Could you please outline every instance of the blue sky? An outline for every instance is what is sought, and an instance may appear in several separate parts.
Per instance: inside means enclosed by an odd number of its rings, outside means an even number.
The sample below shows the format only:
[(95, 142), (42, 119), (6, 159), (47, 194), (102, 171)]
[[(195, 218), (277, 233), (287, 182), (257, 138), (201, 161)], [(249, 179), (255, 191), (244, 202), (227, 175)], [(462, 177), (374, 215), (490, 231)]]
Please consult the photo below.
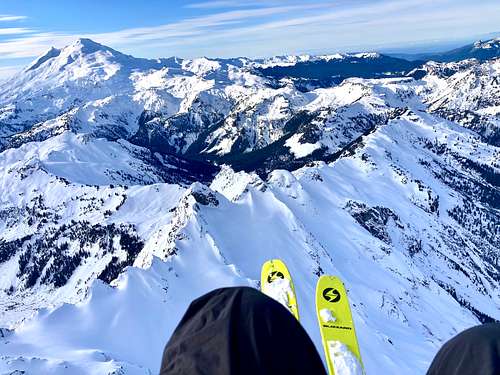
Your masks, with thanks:
[(100, 0), (0, 0), (0, 79), (17, 70), (52, 46), (63, 47), (79, 37), (88, 37), (124, 52), (143, 57), (166, 57), (174, 55), (183, 57), (206, 56), (214, 57), (245, 56), (255, 57), (282, 54), (313, 53), (329, 53), (341, 51), (382, 50), (401, 48), (409, 50), (466, 41), (500, 32), (500, 8), (498, 0), (336, 0), (332, 1), (316, 0), (307, 1), (285, 0), (184, 0)]

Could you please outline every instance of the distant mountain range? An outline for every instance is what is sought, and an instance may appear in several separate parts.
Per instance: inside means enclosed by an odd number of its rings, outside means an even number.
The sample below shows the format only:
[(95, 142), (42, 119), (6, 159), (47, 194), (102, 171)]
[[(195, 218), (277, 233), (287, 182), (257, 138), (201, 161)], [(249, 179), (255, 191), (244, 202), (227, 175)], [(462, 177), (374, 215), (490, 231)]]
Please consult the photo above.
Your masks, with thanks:
[(286, 63), (276, 63), (275, 65), (262, 67), (258, 70), (266, 76), (280, 79), (289, 76), (299, 82), (305, 79), (314, 81), (318, 85), (326, 86), (339, 83), (349, 77), (372, 78), (384, 78), (402, 76), (429, 61), (444, 62), (456, 62), (468, 59), (476, 59), (480, 61), (485, 61), (500, 56), (500, 38), (485, 41), (481, 41), (445, 52), (433, 54), (401, 54), (387, 55), (375, 53), (341, 54), (299, 60), (292, 64)]
[(500, 38), (496, 38), (485, 41), (480, 41), (461, 47), (450, 50), (445, 52), (439, 53), (404, 54), (392, 54), (392, 56), (412, 61), (426, 61), (449, 62), (454, 62), (467, 59), (476, 59), (480, 61), (484, 61), (490, 59), (500, 56)]
[(410, 61), (403, 59), (375, 53), (359, 53), (357, 54), (341, 54), (328, 56), (304, 61), (300, 61), (292, 65), (285, 65), (279, 64), (258, 68), (259, 72), (267, 77), (278, 79), (289, 78), (294, 79), (298, 83), (306, 81), (309, 85), (314, 84), (318, 86), (326, 87), (341, 83), (344, 80), (351, 77), (368, 78), (386, 78), (402, 76), (423, 63), (419, 61)]

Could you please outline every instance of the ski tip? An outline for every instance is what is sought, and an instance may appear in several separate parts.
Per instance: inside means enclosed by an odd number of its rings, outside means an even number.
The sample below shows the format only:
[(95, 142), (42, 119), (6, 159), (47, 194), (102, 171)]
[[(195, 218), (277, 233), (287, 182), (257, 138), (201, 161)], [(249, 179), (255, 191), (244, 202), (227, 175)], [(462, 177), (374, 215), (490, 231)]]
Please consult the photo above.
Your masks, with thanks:
[(261, 277), (261, 283), (263, 284), (272, 282), (276, 277), (289, 279), (291, 281), (290, 273), (285, 263), (280, 259), (271, 259), (263, 263)]
[(263, 263), (265, 264), (262, 265), (269, 265), (282, 266), (286, 267), (286, 266), (283, 260), (279, 259), (280, 258), (276, 258), (274, 259), (270, 259)]
[(297, 320), (299, 320), (299, 315), (294, 285), (289, 271), (284, 262), (280, 259), (272, 259), (265, 262), (262, 267), (261, 278), (261, 291), (281, 303), (294, 315)]
[(330, 275), (321, 275), (318, 280), (318, 281), (322, 280), (326, 280), (330, 281), (339, 280), (340, 282), (340, 278), (338, 276)]

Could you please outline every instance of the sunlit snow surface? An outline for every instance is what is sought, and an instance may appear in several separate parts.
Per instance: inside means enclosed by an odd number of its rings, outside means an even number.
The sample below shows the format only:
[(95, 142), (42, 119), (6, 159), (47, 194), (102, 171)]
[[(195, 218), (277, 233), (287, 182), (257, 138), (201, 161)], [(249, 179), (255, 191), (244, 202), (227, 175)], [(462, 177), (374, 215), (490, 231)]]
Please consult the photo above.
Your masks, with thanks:
[(332, 360), (333, 364), (336, 374), (345, 375), (363, 375), (363, 370), (362, 366), (346, 345), (339, 341), (329, 341), (328, 344), (329, 355)]
[[(217, 287), (236, 285), (258, 286), (262, 264), (269, 259), (282, 258), (293, 276), (302, 323), (322, 353), (314, 303), (316, 281), (321, 273), (339, 275), (348, 290), (366, 374), (424, 374), (441, 343), (468, 327), (480, 323), (473, 310), (500, 320), (498, 259), (497, 236), (485, 229), (480, 236), (471, 222), (458, 223), (448, 212), (458, 207), (471, 217), (486, 223), (487, 212), (495, 213), (496, 187), (463, 161), (486, 165), (499, 174), (500, 149), (456, 122), (446, 120), (431, 111), (447, 109), (482, 111), (493, 117), (498, 106), (494, 82), (499, 63), (477, 65), (449, 79), (433, 72), (422, 81), (407, 79), (363, 80), (353, 78), (335, 87), (303, 93), (288, 85), (273, 89), (261, 78), (242, 68), (248, 61), (195, 60), (158, 62), (136, 59), (86, 43), (50, 52), (46, 58), (58, 60), (40, 79), (28, 72), (13, 92), (14, 81), (3, 86), (2, 99), (11, 95), (26, 99), (44, 80), (61, 83), (52, 92), (58, 100), (46, 95), (37, 97), (38, 102), (24, 100), (19, 119), (36, 117), (29, 109), (40, 108), (41, 131), (58, 128), (54, 135), (7, 149), (0, 154), (0, 239), (10, 241), (43, 231), (48, 234), (73, 221), (99, 226), (128, 225), (145, 242), (133, 265), (109, 285), (96, 279), (113, 257), (127, 259), (120, 245), (110, 252), (96, 243), (88, 246), (89, 254), (61, 288), (39, 282), (24, 290), (25, 278), (18, 276), (20, 253), (0, 264), (0, 325), (14, 330), (0, 330), (0, 373), (21, 372), (47, 374), (157, 374), (163, 348), (191, 300)], [(165, 183), (162, 157), (123, 140), (99, 137), (95, 129), (118, 117), (132, 134), (138, 123), (132, 122), (145, 107), (170, 114), (191, 110), (201, 101), (226, 116), (225, 125), (211, 135), (213, 153), (226, 154), (234, 141), (230, 132), (245, 127), (254, 131), (265, 145), (283, 136), (282, 120), (298, 108), (318, 112), (312, 121), (321, 131), (316, 143), (301, 142), (295, 135), (285, 144), (298, 159), (316, 150), (319, 144), (335, 152), (364, 132), (356, 127), (360, 115), (376, 115), (387, 119), (331, 164), (318, 162), (292, 172), (275, 170), (266, 179), (224, 166), (209, 187), (196, 182), (190, 186)], [(78, 127), (58, 129), (65, 119), (55, 108), (69, 108), (80, 95), (89, 96), (87, 104), (71, 109)], [(474, 89), (475, 77), (488, 75), (483, 80), (491, 99), (486, 105)], [(2, 121), (13, 121), (11, 107), (5, 104), (0, 115)], [(291, 64), (311, 57), (286, 58), (267, 63)], [(59, 69), (75, 62), (79, 68), (60, 76)], [(81, 59), (81, 50), (98, 48), (91, 59)], [(78, 245), (70, 244), (69, 253), (79, 253)], [(43, 118), (49, 111), (59, 114), (50, 120)], [(425, 68), (432, 72), (443, 68), (430, 64)], [(463, 87), (456, 82), (463, 79), (470, 84)], [(445, 90), (453, 100), (442, 99)], [(400, 112), (388, 118), (394, 107)]]
[[(319, 347), (319, 337), (314, 309), (314, 292), (319, 266), (326, 273), (338, 275), (345, 281), (350, 295), (364, 362), (369, 373), (423, 373), (441, 342), (478, 321), (431, 280), (445, 272), (458, 286), (465, 281), (463, 274), (451, 270), (438, 258), (431, 254), (410, 259), (406, 251), (402, 232), (393, 227), (390, 234), (393, 244), (389, 246), (373, 237), (356, 223), (344, 208), (349, 199), (391, 208), (405, 227), (404, 234), (418, 235), (424, 243), (447, 242), (440, 232), (442, 224), (439, 218), (419, 209), (409, 209), (420, 194), (415, 183), (404, 183), (385, 160), (387, 151), (392, 153), (394, 162), (408, 173), (433, 184), (433, 191), (441, 197), (440, 209), (444, 217), (446, 208), (457, 203), (453, 193), (433, 178), (431, 172), (414, 162), (412, 138), (433, 130), (428, 125), (402, 120), (392, 123), (375, 134), (363, 148), (375, 165), (363, 162), (359, 156), (343, 159), (331, 166), (321, 165), (292, 173), (275, 171), (266, 182), (224, 169), (211, 186), (217, 192), (218, 206), (203, 206), (195, 202), (189, 190), (185, 191), (186, 208), (173, 214), (182, 216), (182, 234), (176, 242), (177, 254), (163, 261), (150, 256), (161, 255), (167, 242), (172, 192), (165, 191), (155, 204), (145, 203), (157, 195), (146, 193), (143, 200), (117, 211), (117, 221), (149, 222), (149, 255), (137, 259), (152, 267), (144, 269), (130, 269), (111, 287), (98, 282), (93, 285), (90, 299), (76, 305), (66, 305), (51, 311), (44, 311), (2, 340), (3, 369), (31, 369), (41, 365), (44, 371), (61, 371), (67, 365), (73, 369), (98, 373), (121, 367), (132, 373), (145, 373), (158, 371), (162, 348), (191, 299), (217, 287), (233, 285), (256, 285), (262, 264), (266, 259), (281, 258), (286, 262), (295, 280), (302, 322)], [(500, 303), (494, 285), (487, 296), (470, 288), (466, 293), (476, 306), (495, 317)], [(435, 123), (433, 127), (449, 137), (461, 137), (444, 123)], [(141, 188), (153, 192), (155, 186)], [(161, 220), (166, 224), (158, 225), (155, 220)]]

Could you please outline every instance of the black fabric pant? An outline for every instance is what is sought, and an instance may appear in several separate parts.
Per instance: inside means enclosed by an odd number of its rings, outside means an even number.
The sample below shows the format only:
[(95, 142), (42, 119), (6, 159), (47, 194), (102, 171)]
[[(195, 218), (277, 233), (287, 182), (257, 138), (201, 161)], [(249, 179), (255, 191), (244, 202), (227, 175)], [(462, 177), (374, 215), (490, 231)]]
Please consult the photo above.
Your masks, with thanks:
[(426, 375), (500, 375), (500, 323), (490, 323), (471, 328), (459, 334), (446, 343), (442, 347), (435, 357)]
[(313, 343), (306, 332), (290, 312), (280, 304), (269, 297), (252, 288), (244, 287), (217, 289), (193, 301), (164, 349), (160, 375), (202, 375), (224, 375), (228, 374), (241, 375), (280, 374), (295, 375), (326, 375), (322, 361)]
[[(326, 375), (321, 359), (308, 335), (297, 320), (282, 305), (253, 288), (243, 287), (216, 289), (193, 301), (166, 346), (163, 355), (160, 375), (245, 375), (249, 374)], [(427, 375), (500, 375), (500, 323), (490, 323), (468, 329), (447, 342), (439, 351), (428, 370)]]

